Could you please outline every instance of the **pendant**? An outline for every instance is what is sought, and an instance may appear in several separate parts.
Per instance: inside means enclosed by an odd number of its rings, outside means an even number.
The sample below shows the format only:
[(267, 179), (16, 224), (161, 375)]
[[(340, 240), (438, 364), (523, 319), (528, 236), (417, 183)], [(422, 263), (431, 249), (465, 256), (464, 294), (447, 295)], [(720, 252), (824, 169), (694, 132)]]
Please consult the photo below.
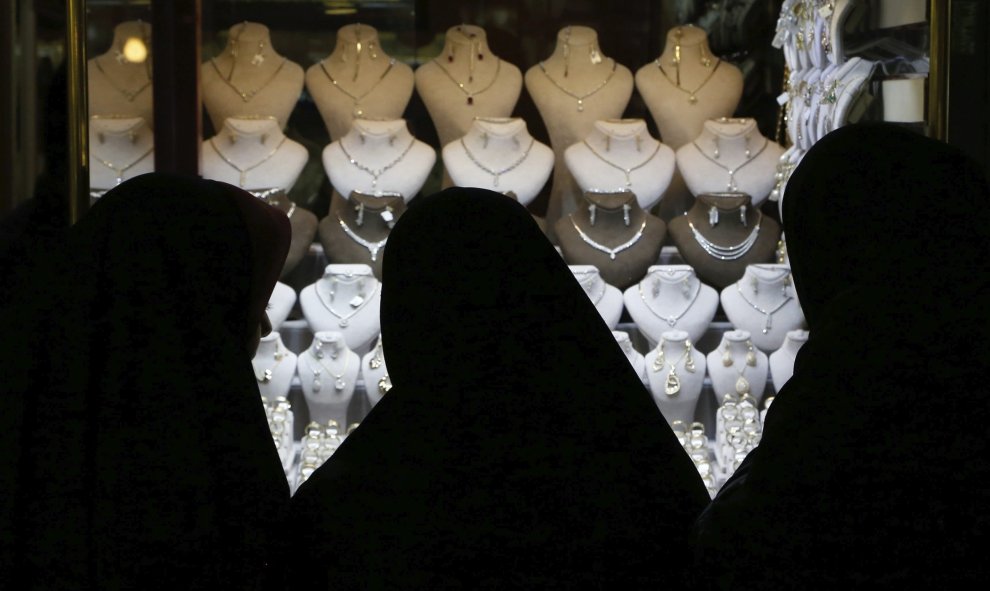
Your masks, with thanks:
[(692, 104), (696, 104), (697, 102), (697, 98), (694, 94), (690, 94), (688, 100), (689, 103)]
[(242, 188), (245, 186), (246, 182), (246, 174), (245, 170), (240, 172), (239, 182), (239, 186)]
[(582, 99), (578, 99), (577, 102), (577, 111), (579, 112), (583, 112), (584, 108)]
[(379, 393), (383, 395), (387, 393), (392, 387), (390, 378), (387, 374), (378, 380), (378, 387)]
[(680, 378), (672, 368), (666, 379), (664, 389), (666, 396), (673, 397), (677, 396), (681, 388)]
[(742, 375), (740, 375), (735, 384), (735, 388), (736, 392), (740, 395), (750, 393), (750, 385), (747, 379)]
[(671, 317), (665, 319), (668, 324), (670, 327), (674, 327), (677, 322), (677, 318)]
[(273, 376), (272, 371), (271, 369), (265, 369), (264, 372), (263, 377), (259, 380), (262, 384), (266, 384), (270, 382), (271, 382)]
[(493, 176), (493, 185), (494, 187), (498, 187), (499, 185), (499, 175), (497, 174)]
[(340, 320), (338, 324), (342, 328), (346, 328), (350, 325), (348, 319), (345, 318)]
[(361, 118), (363, 115), (363, 111), (358, 104), (355, 104), (354, 108), (352, 113), (354, 118)]
[(373, 357), (369, 362), (369, 367), (372, 369), (377, 369), (381, 367), (382, 363), (382, 361), (377, 358)]
[(772, 327), (772, 315), (767, 313), (765, 324), (762, 330), (762, 334), (766, 335)]
[(312, 388), (313, 392), (320, 392), (322, 385), (320, 378), (321, 370), (313, 370), (314, 378), (312, 384)]
[(475, 103), (474, 102), (473, 96), (468, 96), (467, 99), (466, 104), (470, 106), (471, 106)]
[(336, 390), (338, 391), (342, 391), (346, 386), (346, 381), (341, 377), (336, 379), (334, 385)]

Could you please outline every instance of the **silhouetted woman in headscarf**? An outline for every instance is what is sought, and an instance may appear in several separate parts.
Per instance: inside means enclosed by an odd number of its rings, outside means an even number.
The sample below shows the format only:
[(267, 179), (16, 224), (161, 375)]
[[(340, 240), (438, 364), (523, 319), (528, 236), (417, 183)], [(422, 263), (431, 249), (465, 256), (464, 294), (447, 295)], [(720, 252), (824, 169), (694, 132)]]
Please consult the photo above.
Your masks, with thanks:
[(914, 586), (946, 588), (957, 583), (987, 581), (988, 567), (982, 549), (990, 528), (988, 429), (990, 409), (987, 384), (988, 334), (988, 232), (984, 212), (989, 202), (986, 178), (959, 150), (890, 124), (845, 127), (825, 137), (810, 150), (787, 184), (783, 216), (795, 286), (810, 328), (810, 338), (798, 355), (793, 376), (777, 395), (767, 415), (762, 442), (720, 492), (696, 527), (700, 572), (707, 573), (713, 588), (733, 589), (880, 588)]
[(623, 588), (680, 583), (685, 574), (687, 528), (709, 500), (698, 475), (594, 307), (524, 207), (503, 196), (479, 189), (451, 189), (416, 201), (395, 226), (385, 251), (381, 316), (385, 358), (394, 387), (334, 455), (297, 492), (291, 504), (291, 574), (296, 588), (504, 588), (590, 585)]
[(276, 536), (289, 493), (266, 421), (250, 362), (265, 316), (264, 311), (289, 246), (289, 225), (285, 215), (230, 185), (153, 173), (131, 180), (108, 192), (72, 230), (64, 280), (50, 288), (61, 293), (47, 352), (51, 377), (29, 395), (18, 530), (22, 542), (19, 562), (25, 588), (136, 589), (167, 586), (178, 589), (256, 589), (278, 582), (279, 545)]

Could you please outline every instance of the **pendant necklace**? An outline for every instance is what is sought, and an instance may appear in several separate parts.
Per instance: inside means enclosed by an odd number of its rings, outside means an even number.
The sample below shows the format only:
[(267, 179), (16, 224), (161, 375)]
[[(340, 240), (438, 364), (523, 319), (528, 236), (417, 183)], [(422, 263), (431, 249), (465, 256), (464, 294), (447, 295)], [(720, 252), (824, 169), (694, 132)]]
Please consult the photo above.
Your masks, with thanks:
[(619, 170), (625, 174), (626, 183), (626, 187), (632, 187), (631, 173), (643, 167), (653, 160), (662, 145), (658, 142), (653, 152), (647, 158), (637, 165), (627, 168), (619, 165), (607, 159), (593, 148), (589, 142), (585, 139), (583, 143), (592, 153), (595, 156), (603, 162), (614, 168)]
[(116, 173), (115, 185), (120, 185), (123, 181), (123, 176), (125, 172), (136, 165), (143, 160), (153, 152), (154, 148), (151, 147), (128, 165), (121, 167), (119, 167), (112, 162), (105, 160), (94, 154), (93, 157), (103, 165)]
[(638, 285), (639, 295), (649, 311), (659, 318), (665, 321), (670, 327), (674, 327), (679, 320), (691, 309), (697, 299), (701, 289), (701, 282), (699, 281), (698, 285), (686, 306), (679, 314), (666, 316), (662, 314), (652, 306), (649, 300), (647, 299), (643, 290), (642, 281)]
[(758, 306), (752, 301), (746, 297), (737, 281), (736, 286), (737, 290), (741, 298), (752, 308), (765, 316), (765, 322), (762, 330), (762, 334), (767, 334), (772, 328), (772, 315), (778, 311), (790, 301), (793, 299), (791, 295), (785, 295), (783, 301), (782, 301), (770, 310), (766, 310)]
[(612, 63), (612, 68), (603, 81), (590, 91), (582, 95), (577, 94), (564, 87), (550, 75), (545, 66), (544, 62), (539, 62), (539, 66), (541, 70), (550, 82), (560, 90), (577, 101), (577, 112), (584, 112), (584, 100), (590, 97), (605, 87), (614, 75), (617, 69), (617, 63), (613, 58)]
[(273, 372), (279, 365), (285, 356), (285, 352), (282, 350), (278, 340), (276, 340), (276, 348), (273, 357), (275, 362), (271, 367), (264, 369), (260, 375), (256, 371), (255, 376), (259, 384), (266, 384), (270, 383), (273, 377)]
[(629, 240), (613, 248), (608, 247), (595, 241), (586, 234), (578, 225), (572, 214), (570, 218), (573, 226), (578, 233), (580, 238), (588, 245), (596, 250), (608, 254), (611, 260), (615, 260), (616, 255), (634, 246), (641, 238), (645, 229), (646, 224), (646, 220), (644, 219), (641, 226)]
[(272, 83), (289, 59), (283, 57), (282, 61), (277, 67), (269, 78), (261, 85), (255, 89), (248, 91), (241, 90), (238, 86), (234, 84), (232, 78), (236, 64), (236, 58), (231, 58), (234, 60), (231, 67), (231, 70), (228, 76), (224, 76), (221, 72), (215, 58), (211, 58), (210, 62), (219, 77), (224, 83), (238, 94), (244, 103), (248, 103), (259, 93)]
[(501, 64), (501, 60), (496, 57), (496, 67), (494, 75), (489, 83), (481, 89), (476, 91), (468, 91), (464, 83), (458, 81), (440, 61), (436, 59), (432, 60), (434, 64), (438, 66), (441, 70), (467, 97), (466, 104), (470, 106), (474, 105), (474, 96), (481, 94), (488, 90), (494, 85), (498, 78)]
[(723, 261), (736, 260), (746, 255), (755, 243), (757, 239), (762, 219), (762, 213), (757, 209), (758, 218), (754, 227), (748, 237), (738, 244), (727, 246), (723, 246), (713, 243), (702, 235), (694, 225), (692, 221), (688, 220), (688, 225), (692, 232), (696, 241), (703, 250), (708, 254), (713, 257)]
[(346, 328), (350, 325), (350, 319), (359, 313), (373, 300), (380, 286), (379, 282), (375, 279), (375, 284), (369, 296), (365, 297), (358, 296), (351, 300), (350, 304), (353, 309), (351, 312), (345, 315), (340, 313), (333, 308), (330, 302), (324, 294), (322, 294), (319, 288), (320, 282), (317, 283), (316, 294), (319, 300), (330, 313), (337, 318), (339, 327)]
[(217, 154), (226, 163), (240, 173), (239, 182), (239, 186), (243, 189), (247, 181), (247, 173), (265, 163), (275, 155), (288, 138), (284, 134), (280, 142), (276, 145), (274, 149), (253, 165), (243, 168), (240, 167), (220, 151), (215, 142), (215, 136), (209, 140), (210, 145)]
[(460, 142), (466, 154), (473, 163), (479, 168), (493, 177), (493, 186), (498, 188), (500, 176), (509, 172), (516, 168), (526, 160), (532, 148), (535, 143), (535, 139), (531, 138), (532, 139), (520, 158), (508, 166), (500, 170), (493, 170), (482, 164), (479, 160), (470, 150), (462, 137)]
[(377, 343), (372, 356), (369, 360), (369, 369), (379, 369), (384, 363), (382, 344), (382, 340), (380, 337)]
[(325, 60), (321, 60), (319, 64), (322, 70), (333, 86), (352, 100), (353, 102), (352, 116), (355, 118), (361, 118), (364, 114), (363, 110), (360, 105), (361, 101), (370, 94), (371, 94), (390, 72), (396, 62), (395, 58), (390, 58), (387, 68), (384, 71), (368, 90), (359, 95), (355, 95), (340, 85), (334, 77), (330, 73), (325, 64)]
[[(757, 360), (754, 347), (751, 340), (747, 339), (745, 343), (747, 350), (745, 362), (737, 372), (738, 376), (734, 386), (737, 394), (741, 395), (750, 393), (750, 384), (744, 375), (747, 368), (757, 366)], [(734, 365), (735, 361), (729, 349), (730, 343), (726, 340), (723, 344), (722, 363), (724, 367), (730, 367)]]
[[(765, 139), (764, 143), (756, 153), (749, 157), (742, 163), (734, 168), (727, 167), (714, 158), (706, 154), (698, 144), (697, 141), (692, 141), (692, 143), (699, 153), (706, 159), (720, 168), (728, 172), (729, 177), (727, 184), (727, 190), (733, 192), (738, 190), (735, 181), (735, 174), (741, 169), (758, 158), (767, 147), (769, 143), (769, 139)], [(750, 151), (747, 148), (747, 153)]]
[[(667, 375), (665, 380), (664, 391), (667, 396), (672, 398), (677, 396), (681, 389), (681, 382), (677, 372), (676, 366), (683, 362), (684, 369), (690, 373), (695, 373), (696, 367), (692, 357), (691, 358), (692, 346), (690, 340), (685, 340), (685, 350), (681, 357), (675, 362), (670, 364), (670, 370)], [(653, 366), (653, 372), (659, 372), (666, 366), (666, 360), (664, 350), (665, 341), (661, 338), (660, 342), (657, 348), (657, 356), (654, 361)]]
[(98, 57), (93, 60), (97, 69), (104, 77), (113, 89), (125, 97), (128, 102), (132, 102), (145, 90), (152, 85), (151, 78), (147, 71), (147, 65), (145, 69), (146, 81), (134, 90), (129, 90), (118, 85), (109, 75), (103, 67)]
[(378, 180), (382, 175), (400, 162), (408, 153), (412, 148), (416, 142), (416, 138), (412, 137), (410, 142), (397, 158), (379, 169), (373, 169), (358, 162), (348, 151), (344, 143), (343, 138), (337, 143), (350, 164), (372, 176), (372, 187), (376, 189)]
[(370, 254), (371, 261), (377, 261), (378, 252), (387, 244), (388, 236), (379, 241), (375, 242), (367, 240), (360, 236), (350, 228), (339, 214), (337, 216), (340, 225), (345, 234), (354, 242), (367, 249)]
[(689, 104), (696, 104), (698, 100), (696, 95), (713, 77), (722, 61), (720, 60), (716, 61), (714, 66), (707, 76), (695, 90), (689, 90), (682, 87), (679, 82), (672, 80), (663, 67), (659, 58), (654, 61), (660, 71), (670, 84), (675, 88), (687, 94)]
[(287, 217), (291, 218), (296, 209), (296, 204), (286, 197), (286, 200), (289, 201), (289, 210), (283, 210), (279, 205), (279, 196), (284, 196), (285, 190), (281, 188), (268, 188), (270, 189), (251, 190), (247, 190), (247, 192), (263, 201), (267, 204), (285, 213)]
[[(347, 383), (344, 379), (349, 365), (350, 357), (349, 351), (345, 349), (344, 354), (345, 360), (341, 372), (337, 374), (321, 360), (311, 348), (308, 363), (313, 374), (312, 389), (313, 392), (319, 392), (322, 388), (322, 375), (324, 368), (330, 376), (334, 378), (334, 389), (341, 392), (346, 387)], [(314, 359), (319, 368), (313, 365)]]

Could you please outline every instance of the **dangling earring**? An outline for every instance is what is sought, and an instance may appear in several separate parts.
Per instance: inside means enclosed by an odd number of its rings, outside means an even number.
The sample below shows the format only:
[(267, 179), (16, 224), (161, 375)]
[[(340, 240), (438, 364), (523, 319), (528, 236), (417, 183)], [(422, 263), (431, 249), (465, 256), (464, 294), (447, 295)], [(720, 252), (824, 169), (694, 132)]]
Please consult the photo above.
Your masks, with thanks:
[(568, 77), (569, 72), (569, 68), (570, 46), (569, 41), (571, 32), (571, 28), (567, 26), (564, 36), (564, 45), (563, 49), (564, 59), (564, 78)]
[(679, 26), (675, 31), (674, 35), (675, 37), (675, 42), (673, 63), (675, 67), (675, 78), (676, 86), (680, 87), (680, 72), (679, 67), (681, 60), (681, 51), (680, 40), (683, 32)]
[(268, 135), (267, 133), (263, 133), (260, 137), (260, 141), (262, 145), (265, 145), (267, 141), (268, 137)]
[(317, 359), (321, 359), (325, 356), (322, 350), (322, 342), (317, 339), (314, 343), (314, 352), (313, 350), (314, 355)]
[(747, 227), (747, 222), (746, 213), (747, 209), (746, 205), (742, 205), (740, 208), (740, 221), (743, 227)]
[(591, 44), (589, 51), (589, 58), (592, 65), (596, 65), (602, 62), (603, 60), (602, 56), (597, 45), (598, 44)]
[(706, 48), (705, 43), (702, 43), (700, 48), (701, 52), (701, 61), (702, 65), (706, 68), (710, 68), (712, 64), (712, 60), (708, 54)]
[(453, 63), (455, 57), (454, 53), (455, 49), (455, 44), (451, 43), (449, 46), (448, 56), (447, 57), (448, 63)]
[(355, 206), (355, 209), (358, 213), (355, 222), (358, 227), (363, 226), (365, 206), (364, 202), (360, 202), (359, 205)]
[(661, 338), (657, 348), (657, 356), (654, 361), (653, 366), (653, 371), (658, 372), (663, 369), (665, 365), (665, 361), (664, 348), (665, 340)]
[(684, 366), (687, 371), (691, 373), (695, 373), (696, 369), (694, 361), (691, 355), (692, 347), (690, 340), (686, 340), (686, 357), (685, 361)]
[(390, 230), (393, 227), (395, 223), (394, 211), (391, 206), (386, 206), (385, 210), (380, 214), (382, 218), (386, 223)]
[(133, 145), (137, 143), (138, 135), (139, 134), (135, 133), (132, 129), (128, 133), (128, 138), (131, 144)]
[(105, 136), (103, 132), (98, 132), (97, 135), (97, 139), (99, 144), (101, 144), (101, 145), (105, 143)]
[(610, 151), (610, 136), (606, 134), (605, 139), (605, 151), (608, 152)]
[(787, 298), (788, 292), (787, 294), (787, 289), (791, 284), (791, 277), (788, 273), (785, 277), (782, 287), (782, 295)]
[(329, 294), (331, 302), (334, 301), (335, 295), (335, 290), (337, 282), (336, 277), (332, 277), (334, 278), (331, 278)]
[(718, 224), (719, 220), (719, 212), (716, 206), (712, 205), (708, 213), (708, 219), (710, 227), (714, 228)]
[(654, 299), (658, 297), (661, 285), (659, 278), (655, 278), (653, 281), (652, 290), (652, 295)]
[(759, 283), (758, 279), (754, 276), (751, 280), (751, 288), (754, 295), (758, 295)]
[(714, 140), (715, 146), (713, 155), (715, 159), (719, 159), (720, 157), (720, 150), (719, 139), (717, 135)]
[(642, 143), (642, 139), (640, 135), (638, 133), (635, 137), (636, 148), (637, 152), (641, 152)]
[(624, 225), (628, 227), (631, 224), (630, 217), (631, 206), (627, 203), (623, 205), (623, 215)]
[(370, 57), (372, 60), (376, 60), (378, 58), (378, 54), (375, 50), (376, 44), (372, 43), (368, 43), (368, 48)]
[(590, 204), (588, 209), (589, 211), (590, 224), (594, 227), (596, 220), (596, 212), (597, 208), (595, 204)]
[(755, 353), (753, 344), (751, 340), (746, 340), (747, 349), (746, 360), (746, 364), (751, 367), (755, 367), (757, 363), (757, 359)]
[(722, 363), (724, 367), (729, 367), (733, 365), (734, 361), (729, 350), (729, 344), (730, 343), (726, 342), (723, 352), (722, 359)]
[(489, 137), (487, 132), (484, 132), (482, 136), (483, 144), (483, 149), (487, 149), (489, 141)]
[(744, 154), (747, 159), (751, 157), (750, 140), (748, 136), (745, 139), (746, 144), (745, 145), (745, 150)]
[(682, 281), (682, 293), (686, 300), (690, 298), (691, 288), (690, 276), (686, 276)]
[(256, 53), (252, 57), (251, 64), (255, 66), (260, 66), (264, 63), (265, 59), (263, 52), (264, 48), (264, 42), (259, 40), (258, 47)]
[(396, 139), (396, 135), (394, 134), (389, 136), (389, 145), (390, 147), (394, 146), (394, 143)]
[(359, 137), (361, 144), (365, 144), (366, 142), (366, 136), (364, 132), (364, 131), (359, 129)]

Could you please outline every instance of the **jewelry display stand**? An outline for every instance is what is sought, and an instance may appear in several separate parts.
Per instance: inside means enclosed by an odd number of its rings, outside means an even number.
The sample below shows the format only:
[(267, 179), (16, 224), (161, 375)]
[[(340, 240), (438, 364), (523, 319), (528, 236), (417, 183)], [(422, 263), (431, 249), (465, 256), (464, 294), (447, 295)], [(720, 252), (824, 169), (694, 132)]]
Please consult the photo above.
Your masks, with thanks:
[(705, 333), (714, 317), (719, 304), (719, 294), (715, 289), (702, 283), (689, 265), (656, 265), (649, 268), (646, 276), (639, 282), (625, 291), (623, 295), (625, 306), (636, 325), (646, 338), (651, 348), (656, 346), (664, 332), (673, 330), (684, 331), (691, 342), (697, 342)]
[(284, 129), (303, 89), (304, 75), (302, 67), (277, 53), (272, 45), (268, 28), (264, 25), (245, 21), (230, 28), (228, 35), (228, 43), (223, 53), (205, 62), (201, 68), (201, 79), (203, 103), (215, 129), (220, 129), (228, 118), (259, 116), (272, 116), (278, 121), (279, 129)]
[(323, 277), (300, 291), (299, 301), (303, 314), (312, 332), (333, 331), (342, 333), (346, 339), (347, 347), (360, 353), (367, 352), (373, 339), (380, 333), (380, 283), (375, 279), (369, 266), (361, 264), (338, 265), (333, 264), (326, 267)]
[(706, 367), (706, 357), (693, 347), (687, 332), (680, 330), (670, 330), (662, 333), (658, 346), (646, 354), (645, 363), (647, 368), (648, 386), (659, 409), (669, 423), (678, 420), (688, 424), (694, 421), (696, 407), (702, 391)]
[(570, 270), (598, 311), (606, 325), (612, 330), (616, 328), (621, 318), (623, 306), (622, 292), (617, 288), (606, 283), (602, 278), (597, 268), (590, 265), (570, 265)]
[(758, 405), (762, 397), (767, 383), (768, 371), (768, 356), (756, 348), (750, 338), (750, 333), (744, 330), (733, 330), (725, 333), (717, 349), (707, 355), (707, 368), (717, 400), (723, 400), (725, 395), (736, 396), (750, 395)]
[(374, 407), (392, 387), (385, 361), (380, 335), (374, 348), (361, 359), (361, 372), (367, 400), (370, 408)]
[(642, 209), (648, 210), (658, 203), (669, 186), (675, 170), (675, 156), (673, 150), (651, 137), (642, 119), (615, 119), (595, 122), (591, 133), (580, 142), (571, 146), (565, 151), (564, 159), (578, 186), (584, 191), (604, 191), (619, 187), (633, 192)]
[(251, 361), (260, 393), (268, 402), (273, 403), (279, 398), (287, 398), (296, 370), (297, 356), (285, 347), (278, 332), (274, 331), (261, 338), (256, 354)]
[(308, 407), (310, 420), (325, 424), (331, 419), (339, 425), (347, 425), (347, 411), (354, 393), (361, 362), (360, 356), (349, 348), (343, 333), (331, 331), (318, 331), (314, 336), (313, 342), (307, 350), (299, 355), (297, 367), (303, 394)]
[(216, 135), (204, 140), (202, 148), (202, 169), (204, 178), (221, 181), (247, 190), (260, 192), (277, 188), (288, 192), (295, 183), (308, 161), (308, 152), (302, 145), (285, 136), (277, 120), (269, 115), (260, 117), (227, 118)]
[(763, 216), (759, 209), (751, 205), (749, 196), (742, 193), (715, 193), (711, 194), (699, 194), (695, 203), (688, 212), (671, 220), (669, 227), (671, 238), (686, 263), (692, 266), (703, 282), (720, 290), (739, 279), (749, 264), (767, 263), (773, 260), (780, 233), (779, 224), (771, 218)]
[(631, 97), (633, 89), (633, 76), (627, 68), (604, 56), (600, 50), (596, 31), (588, 27), (572, 26), (558, 31), (556, 46), (552, 55), (525, 73), (525, 85), (546, 126), (556, 158), (550, 198), (546, 218), (552, 239), (558, 221), (579, 208), (581, 191), (564, 161), (564, 151), (590, 134), (595, 121), (620, 118)]
[(353, 192), (346, 201), (320, 223), (319, 228), (320, 240), (329, 261), (334, 264), (367, 264), (373, 271), (375, 276), (380, 279), (385, 245), (392, 227), (405, 210), (406, 206), (402, 194), (374, 196)]
[(150, 126), (153, 121), (152, 90), (151, 25), (140, 20), (122, 22), (115, 27), (111, 47), (107, 52), (88, 60), (87, 69), (88, 106), (90, 115), (123, 118), (141, 118)]
[(805, 320), (791, 282), (791, 274), (788, 266), (776, 264), (748, 265), (741, 279), (721, 291), (720, 300), (727, 317), (734, 327), (751, 333), (753, 343), (762, 351), (772, 351), (781, 347), (788, 332), (803, 327)]
[(340, 28), (337, 33), (335, 46), (332, 53), (308, 69), (305, 76), (305, 85), (321, 116), (332, 140), (337, 140), (347, 133), (355, 119), (363, 118), (393, 120), (401, 118), (412, 96), (414, 85), (414, 75), (410, 67), (385, 53), (381, 47), (377, 30), (365, 24), (351, 24)]
[(613, 329), (612, 333), (633, 369), (644, 385), (649, 388), (649, 383), (646, 371), (646, 365), (644, 356), (637, 351), (633, 346), (628, 333), (624, 331), (614, 331)]
[(98, 198), (125, 180), (154, 170), (154, 142), (153, 133), (144, 119), (137, 117), (115, 117), (94, 116), (90, 118), (89, 135), (89, 173), (91, 198)]
[(783, 345), (776, 351), (769, 355), (770, 373), (775, 392), (779, 392), (785, 383), (792, 377), (796, 355), (800, 348), (807, 342), (809, 334), (807, 330), (795, 330), (787, 332)]
[(498, 118), (476, 117), (466, 135), (443, 146), (442, 155), (444, 167), (454, 186), (483, 188), (510, 195), (525, 206), (532, 202), (545, 185), (553, 169), (554, 159), (553, 151), (546, 145), (536, 141), (529, 133), (525, 121), (520, 118)]
[(277, 331), (282, 324), (288, 317), (297, 299), (296, 291), (290, 286), (280, 282), (277, 282), (274, 288), (267, 307), (266, 312), (273, 330)]

